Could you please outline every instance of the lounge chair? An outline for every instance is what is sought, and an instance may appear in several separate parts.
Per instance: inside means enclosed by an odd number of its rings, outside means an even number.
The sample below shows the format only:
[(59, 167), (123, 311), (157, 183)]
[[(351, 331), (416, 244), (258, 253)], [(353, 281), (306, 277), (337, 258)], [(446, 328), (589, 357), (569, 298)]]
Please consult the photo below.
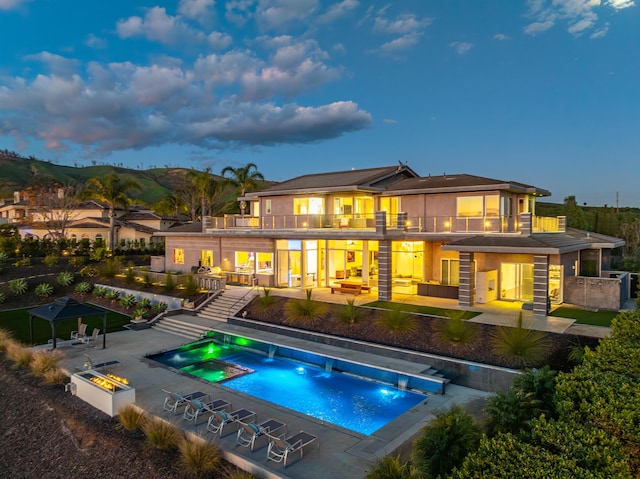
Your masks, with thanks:
[(251, 422), (246, 423), (238, 420), (238, 425), (239, 427), (236, 439), (236, 444), (241, 446), (250, 448), (251, 452), (266, 445), (269, 438), (269, 434), (276, 435), (284, 433), (286, 435), (287, 428), (285, 424), (275, 419), (269, 419), (258, 424)]
[(100, 332), (100, 328), (94, 328), (92, 332), (91, 336), (85, 336), (78, 338), (81, 343), (87, 344), (91, 341), (96, 341), (98, 336)]
[(166, 395), (163, 406), (163, 409), (166, 411), (177, 413), (177, 408), (187, 404), (188, 399), (189, 400), (206, 398), (208, 401), (209, 395), (203, 392), (199, 391), (194, 391), (187, 394), (183, 394), (175, 392), (171, 392), (164, 389), (162, 390)]
[(246, 422), (254, 420), (256, 416), (255, 412), (243, 408), (227, 413), (225, 410), (213, 410), (208, 420), (207, 428), (210, 432), (217, 433), (222, 437), (224, 429), (227, 433), (236, 431), (240, 427), (238, 422)]
[(316, 442), (318, 448), (319, 446), (318, 437), (303, 431), (301, 431), (290, 437), (278, 437), (270, 435), (270, 440), (267, 452), (267, 460), (271, 460), (277, 462), (282, 462), (286, 468), (289, 455), (299, 452), (300, 454), (300, 459), (302, 459), (304, 447)]
[(81, 323), (78, 331), (72, 331), (70, 335), (70, 339), (80, 340), (81, 338), (86, 337), (87, 324), (85, 323)]
[(186, 399), (187, 405), (183, 414), (183, 419), (197, 423), (198, 416), (205, 412), (211, 412), (219, 410), (225, 410), (231, 406), (230, 402), (220, 399), (216, 399), (206, 402), (202, 402), (196, 399)]

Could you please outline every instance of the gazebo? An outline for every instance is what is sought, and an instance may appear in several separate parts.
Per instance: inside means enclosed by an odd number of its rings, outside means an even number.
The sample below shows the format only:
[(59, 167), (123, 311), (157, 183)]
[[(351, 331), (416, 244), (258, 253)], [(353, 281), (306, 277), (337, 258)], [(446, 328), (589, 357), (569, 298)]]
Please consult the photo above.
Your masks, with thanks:
[(106, 324), (107, 312), (96, 307), (81, 303), (75, 299), (70, 297), (62, 297), (49, 304), (37, 307), (28, 311), (29, 315), (30, 339), (33, 344), (33, 318), (35, 317), (44, 319), (50, 322), (52, 333), (52, 346), (56, 349), (56, 326), (59, 321), (74, 319), (78, 319), (90, 316), (101, 316), (103, 321), (103, 348), (106, 348)]

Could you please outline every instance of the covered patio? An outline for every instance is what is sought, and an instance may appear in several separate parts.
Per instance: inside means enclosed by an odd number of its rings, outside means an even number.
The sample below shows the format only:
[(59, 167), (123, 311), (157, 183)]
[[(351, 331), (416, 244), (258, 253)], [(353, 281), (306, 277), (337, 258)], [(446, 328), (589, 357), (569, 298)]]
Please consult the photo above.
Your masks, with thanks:
[(30, 340), (33, 344), (33, 318), (41, 318), (50, 322), (52, 333), (52, 348), (56, 348), (57, 339), (56, 330), (57, 324), (61, 321), (75, 319), (79, 322), (85, 317), (98, 316), (102, 317), (103, 325), (102, 332), (103, 342), (102, 349), (106, 348), (106, 326), (107, 312), (103, 310), (90, 305), (81, 303), (74, 298), (68, 297), (60, 297), (52, 303), (29, 310), (29, 318)]

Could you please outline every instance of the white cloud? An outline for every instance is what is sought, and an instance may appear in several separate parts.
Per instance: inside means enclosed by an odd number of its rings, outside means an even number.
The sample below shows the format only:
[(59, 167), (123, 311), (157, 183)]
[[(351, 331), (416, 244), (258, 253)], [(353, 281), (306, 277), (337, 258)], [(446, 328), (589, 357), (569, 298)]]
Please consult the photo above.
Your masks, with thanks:
[(374, 16), (373, 21), (373, 30), (377, 33), (396, 36), (394, 38), (384, 43), (380, 46), (379, 51), (386, 54), (396, 54), (406, 50), (416, 45), (419, 41), (424, 31), (431, 23), (431, 18), (419, 18), (413, 14), (401, 14), (392, 19), (387, 17), (386, 14), (391, 5), (387, 5), (374, 14), (371, 8), (367, 11), (366, 18)]
[(91, 48), (98, 49), (103, 49), (107, 47), (107, 41), (103, 38), (101, 38), (93, 34), (89, 34), (86, 40), (85, 41), (85, 45)]
[(318, 0), (258, 0), (258, 4), (255, 13), (255, 18), (257, 22), (262, 28), (279, 30), (287, 28), (291, 26), (297, 26), (301, 23), (307, 23), (316, 13), (318, 9)]
[(576, 0), (529, 0), (527, 17), (533, 20), (523, 28), (525, 33), (534, 36), (549, 29), (559, 22), (566, 23), (567, 32), (575, 36), (579, 36), (590, 30), (596, 30), (590, 35), (590, 39), (604, 36), (609, 28), (608, 24), (604, 27), (599, 24), (599, 13), (607, 7), (618, 11), (635, 5), (634, 0)]
[(232, 0), (225, 3), (225, 19), (237, 25), (244, 25), (249, 19), (253, 17), (253, 11), (252, 9), (255, 3), (255, 0)]
[(374, 30), (381, 32), (395, 34), (407, 34), (416, 32), (423, 29), (431, 23), (431, 20), (427, 18), (419, 19), (413, 14), (402, 14), (397, 16), (393, 21), (383, 17), (376, 17), (374, 25)]
[(202, 17), (207, 17), (211, 15), (211, 10), (215, 4), (215, 0), (180, 0), (178, 8), (178, 13), (186, 17), (193, 19), (198, 19)]
[(59, 55), (44, 51), (38, 54), (24, 56), (26, 61), (37, 61), (46, 65), (53, 75), (63, 77), (72, 77), (76, 72), (79, 64), (76, 60), (68, 59)]
[(459, 55), (463, 55), (469, 52), (473, 46), (471, 43), (467, 42), (453, 42), (449, 44), (450, 47), (456, 50), (456, 51)]
[(379, 47), (381, 51), (387, 53), (391, 53), (403, 51), (408, 49), (418, 43), (420, 36), (416, 34), (408, 34), (385, 43)]
[(509, 40), (511, 38), (505, 34), (499, 33), (493, 36), (494, 39), (501, 41)]
[(187, 43), (195, 43), (204, 41), (205, 37), (203, 33), (189, 26), (179, 17), (167, 15), (166, 10), (161, 7), (153, 7), (147, 11), (144, 18), (136, 16), (130, 17), (125, 20), (121, 20), (117, 23), (116, 30), (118, 34), (121, 38), (127, 38), (139, 36), (168, 45)]
[(213, 32), (208, 35), (207, 41), (210, 48), (217, 50), (223, 50), (229, 47), (233, 43), (233, 39), (227, 34), (219, 32)]
[(330, 23), (349, 14), (349, 13), (357, 8), (360, 4), (358, 0), (343, 0), (343, 1), (332, 4), (327, 10), (326, 12), (318, 17), (318, 21), (321, 23)]
[(32, 0), (0, 0), (0, 10), (11, 10), (19, 7), (23, 4), (30, 2)]

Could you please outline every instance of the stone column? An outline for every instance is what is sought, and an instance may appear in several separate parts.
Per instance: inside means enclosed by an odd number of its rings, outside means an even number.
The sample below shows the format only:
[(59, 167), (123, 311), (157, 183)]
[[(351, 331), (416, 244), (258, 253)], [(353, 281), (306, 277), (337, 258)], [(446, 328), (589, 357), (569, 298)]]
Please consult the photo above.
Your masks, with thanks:
[(473, 267), (473, 263), (474, 257), (473, 253), (460, 253), (459, 256), (459, 298), (458, 296), (460, 306), (468, 307), (473, 306), (474, 302), (475, 284), (475, 279)]
[(392, 256), (391, 252), (392, 246), (392, 242), (389, 240), (379, 240), (378, 263), (378, 301), (392, 301)]
[(534, 282), (533, 289), (534, 293), (533, 310), (534, 314), (547, 316), (548, 312), (548, 265), (549, 263), (548, 256), (541, 256), (534, 256)]

